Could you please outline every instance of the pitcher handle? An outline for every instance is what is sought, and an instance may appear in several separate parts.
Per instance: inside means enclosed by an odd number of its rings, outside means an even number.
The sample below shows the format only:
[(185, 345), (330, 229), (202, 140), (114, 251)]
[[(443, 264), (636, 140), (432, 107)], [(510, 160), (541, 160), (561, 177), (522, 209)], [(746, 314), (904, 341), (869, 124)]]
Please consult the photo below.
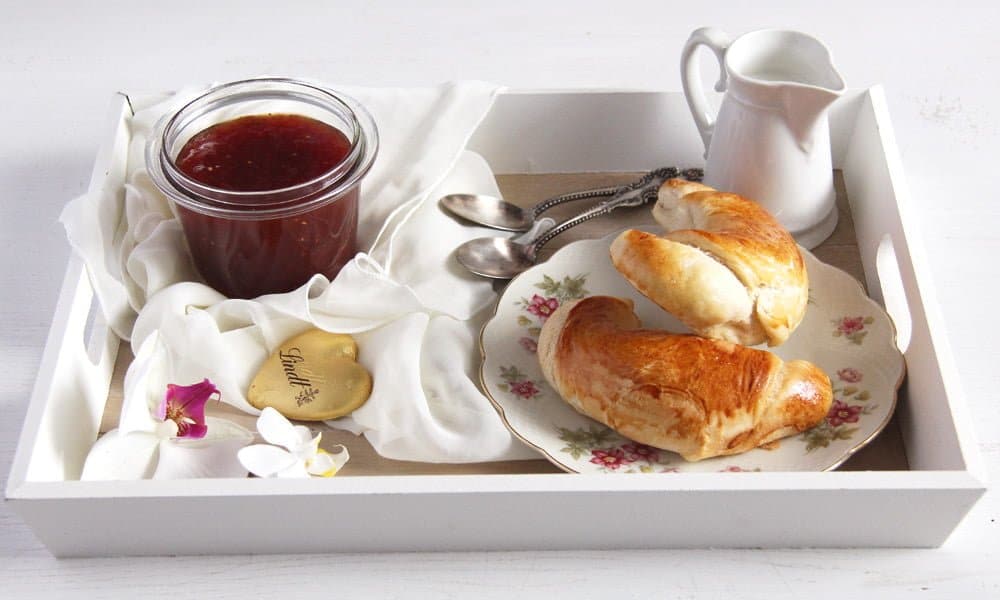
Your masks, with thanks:
[(684, 94), (704, 144), (706, 158), (714, 129), (716, 118), (710, 112), (698, 70), (698, 65), (694, 58), (694, 53), (699, 45), (704, 45), (711, 49), (719, 61), (720, 77), (714, 88), (716, 92), (725, 92), (727, 84), (727, 77), (724, 62), (725, 54), (732, 41), (729, 35), (718, 29), (710, 27), (696, 29), (690, 36), (683, 49), (681, 59), (681, 71)]

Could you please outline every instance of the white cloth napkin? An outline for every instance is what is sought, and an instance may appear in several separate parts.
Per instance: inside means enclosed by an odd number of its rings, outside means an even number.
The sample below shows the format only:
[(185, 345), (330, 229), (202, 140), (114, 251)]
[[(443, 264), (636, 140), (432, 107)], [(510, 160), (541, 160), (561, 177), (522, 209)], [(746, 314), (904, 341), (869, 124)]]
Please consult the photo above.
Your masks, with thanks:
[(320, 274), (295, 291), (248, 300), (228, 299), (200, 282), (189, 257), (181, 229), (167, 200), (154, 187), (144, 169), (144, 145), (154, 123), (201, 90), (184, 90), (135, 114), (129, 123), (131, 139), (124, 165), (129, 177), (124, 195), (113, 189), (87, 195), (70, 202), (62, 216), (70, 242), (86, 263), (106, 317), (118, 335), (131, 340), (136, 356), (126, 375), (122, 428), (128, 429), (130, 416), (162, 396), (167, 383), (187, 384), (209, 377), (221, 391), (224, 402), (256, 414), (243, 395), (261, 362), (285, 340), (312, 326), (355, 335), (360, 347), (359, 360), (373, 375), (374, 385), (370, 400), (352, 415), (329, 424), (363, 434), (379, 453), (389, 458), (435, 462), (468, 462), (538, 457), (509, 433), (478, 387), (478, 331), (495, 296), (489, 283), (463, 271), (451, 253), (460, 242), (497, 232), (461, 224), (441, 212), (436, 199), (449, 192), (498, 193), (490, 168), (481, 157), (464, 149), (469, 138), (491, 106), (498, 87), (480, 82), (462, 82), (422, 89), (343, 89), (369, 108), (380, 129), (380, 154), (360, 190), (359, 241), (369, 251), (358, 254), (331, 283)]

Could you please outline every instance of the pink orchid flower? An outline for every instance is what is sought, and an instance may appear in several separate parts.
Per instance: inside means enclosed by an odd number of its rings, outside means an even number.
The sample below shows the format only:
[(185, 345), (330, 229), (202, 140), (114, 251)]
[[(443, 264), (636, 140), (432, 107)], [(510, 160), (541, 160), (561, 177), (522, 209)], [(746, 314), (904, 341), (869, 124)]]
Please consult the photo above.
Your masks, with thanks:
[(205, 417), (205, 406), (208, 400), (214, 395), (220, 395), (219, 389), (206, 377), (202, 382), (186, 386), (168, 384), (166, 394), (157, 409), (155, 416), (165, 423), (169, 421), (176, 427), (176, 432), (172, 437), (197, 439), (204, 438), (207, 432), (207, 427)]

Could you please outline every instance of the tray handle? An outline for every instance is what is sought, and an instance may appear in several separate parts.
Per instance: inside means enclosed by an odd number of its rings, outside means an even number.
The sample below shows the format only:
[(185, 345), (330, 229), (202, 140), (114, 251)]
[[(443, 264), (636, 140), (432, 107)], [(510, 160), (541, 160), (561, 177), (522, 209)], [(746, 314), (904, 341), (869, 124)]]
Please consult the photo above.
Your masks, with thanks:
[(883, 235), (877, 246), (875, 260), (875, 266), (884, 307), (894, 323), (896, 331), (896, 343), (901, 352), (905, 352), (909, 346), (912, 333), (912, 320), (909, 307), (892, 237), (888, 233)]
[(120, 340), (105, 324), (88, 276), (81, 259), (74, 255), (70, 260), (39, 372), (21, 440), (31, 440), (23, 452), (29, 459), (24, 473), (26, 481), (60, 481), (78, 478), (90, 447), (97, 438), (105, 407)]

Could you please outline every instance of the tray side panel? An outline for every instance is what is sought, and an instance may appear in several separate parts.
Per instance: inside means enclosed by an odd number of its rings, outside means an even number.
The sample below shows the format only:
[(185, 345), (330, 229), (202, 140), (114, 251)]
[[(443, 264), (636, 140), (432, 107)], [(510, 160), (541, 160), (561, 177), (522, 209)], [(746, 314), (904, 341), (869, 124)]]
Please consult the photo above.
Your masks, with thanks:
[[(55, 481), (77, 478), (90, 447), (97, 436), (120, 340), (99, 317), (92, 321), (87, 317), (101, 312), (82, 261), (74, 254), (69, 262), (25, 420), (6, 490), (7, 496), (16, 495), (16, 489), (26, 481)], [(128, 98), (118, 93), (111, 104), (108, 116), (110, 134), (98, 151), (87, 194), (123, 194), (126, 171), (125, 162), (120, 157), (126, 156), (130, 137), (125, 122), (131, 111)]]
[[(360, 494), (322, 495), (208, 496), (76, 498), (71, 512), (63, 510), (66, 502), (47, 498), (18, 503), (18, 509), (56, 556), (84, 556), (314, 552), (516, 550), (721, 547), (850, 547), (865, 546), (932, 547), (940, 545), (979, 495), (971, 489), (914, 488), (894, 489), (890, 480), (884, 487), (853, 489), (746, 489), (734, 503), (733, 490), (677, 489), (666, 495), (660, 490), (566, 490), (542, 489), (453, 493), (445, 487), (439, 492), (414, 493), (386, 491)], [(865, 527), (833, 517), (837, 515), (865, 515)]]
[[(97, 438), (120, 340), (99, 316), (92, 321), (88, 317), (100, 311), (82, 261), (75, 254), (70, 258), (40, 365), (6, 489), (7, 496), (16, 496), (18, 487), (26, 481), (58, 481), (78, 478), (89, 448)], [(116, 94), (108, 110), (109, 135), (98, 151), (86, 194), (123, 194), (126, 166), (123, 157), (127, 156), (130, 138), (126, 121), (131, 112), (130, 100), (123, 94)]]
[[(917, 265), (922, 256), (916, 230), (907, 222), (908, 192), (902, 179), (902, 171), (882, 92), (873, 87), (858, 114), (845, 159), (844, 175), (870, 295), (887, 307), (897, 324), (906, 328), (909, 341), (905, 350), (907, 376), (901, 391), (900, 414), (908, 458), (912, 469), (966, 469), (975, 458), (971, 428), (961, 425), (953, 409), (961, 404), (955, 383), (955, 375), (940, 324), (931, 284), (927, 279), (927, 270)], [(888, 279), (894, 273), (882, 271), (888, 281), (881, 281), (879, 270), (880, 251), (883, 258), (893, 255), (901, 289), (896, 289)]]
[[(84, 393), (79, 384), (84, 367), (81, 360), (88, 364), (82, 338), (83, 331), (92, 296), (80, 261), (74, 257), (70, 260), (40, 366), (7, 485), (6, 493), (8, 497), (14, 496), (26, 480), (53, 481), (66, 479), (76, 460), (85, 455), (96, 436), (100, 413), (95, 420), (87, 415), (94, 410), (103, 411), (104, 400)], [(59, 422), (64, 416), (72, 426), (72, 431), (64, 431), (65, 435), (58, 435)], [(89, 400), (96, 400), (100, 409), (95, 408)]]

